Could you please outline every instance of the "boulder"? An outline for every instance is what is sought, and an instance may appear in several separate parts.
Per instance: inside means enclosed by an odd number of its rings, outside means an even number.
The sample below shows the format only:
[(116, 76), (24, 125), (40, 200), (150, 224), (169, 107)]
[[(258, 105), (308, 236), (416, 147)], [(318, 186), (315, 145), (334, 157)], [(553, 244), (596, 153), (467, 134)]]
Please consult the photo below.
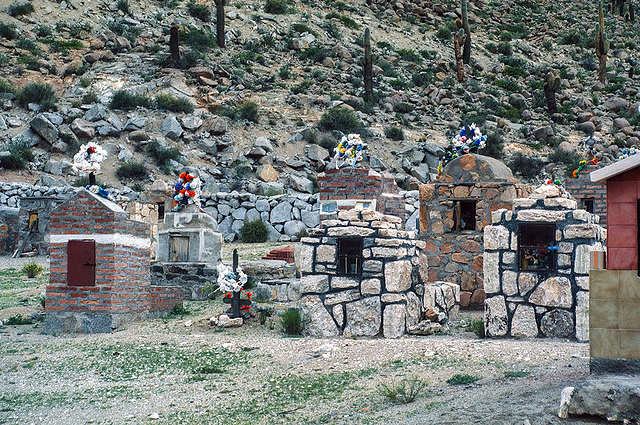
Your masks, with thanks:
[(533, 338), (538, 336), (538, 329), (536, 321), (535, 312), (533, 307), (522, 305), (518, 305), (512, 319), (511, 336), (516, 337), (524, 337)]
[(274, 168), (274, 167), (268, 164), (264, 164), (257, 167), (256, 174), (259, 179), (265, 182), (273, 182), (277, 181), (278, 177), (278, 172)]
[(374, 336), (379, 335), (381, 323), (381, 303), (379, 297), (369, 297), (357, 301), (349, 302), (346, 306), (346, 325), (343, 334), (346, 336)]
[(412, 270), (412, 266), (410, 260), (401, 260), (388, 263), (385, 266), (385, 284), (387, 292), (403, 292), (410, 288), (412, 282), (411, 278)]
[(295, 241), (299, 240), (301, 236), (306, 235), (307, 228), (301, 221), (295, 220), (291, 220), (284, 223), (284, 233), (289, 236), (291, 240)]
[(306, 335), (316, 338), (320, 338), (333, 337), (339, 334), (336, 324), (318, 296), (304, 296), (299, 302), (300, 308), (303, 315), (308, 321), (303, 332)]
[(286, 201), (282, 201), (271, 210), (270, 217), (270, 223), (275, 224), (284, 223), (292, 219), (291, 211), (292, 213), (292, 207), (290, 203)]
[(242, 326), (243, 322), (243, 321), (242, 317), (235, 318), (231, 318), (227, 315), (223, 314), (223, 315), (219, 316), (217, 323), (218, 328), (219, 327), (225, 328), (234, 327), (238, 327)]
[(505, 299), (501, 296), (495, 296), (485, 300), (485, 316), (484, 320), (485, 324), (485, 332), (487, 336), (505, 336), (508, 329), (508, 320)]
[(174, 141), (180, 138), (183, 133), (183, 129), (178, 121), (175, 116), (171, 116), (162, 121), (162, 134), (166, 137)]
[(76, 118), (71, 125), (71, 129), (77, 137), (84, 139), (92, 139), (95, 135), (95, 126), (93, 123), (80, 118)]
[(574, 325), (573, 316), (569, 311), (556, 309), (543, 316), (540, 327), (543, 334), (548, 337), (567, 338), (574, 336)]
[(310, 160), (315, 161), (323, 161), (329, 157), (329, 154), (327, 150), (321, 146), (315, 144), (311, 144), (307, 146), (307, 156)]
[(299, 192), (308, 193), (313, 193), (314, 185), (312, 181), (307, 178), (291, 174), (288, 179), (290, 188)]
[(108, 115), (108, 109), (102, 103), (97, 103), (92, 106), (85, 114), (84, 118), (88, 121), (93, 122), (106, 119)]
[(571, 289), (571, 282), (566, 277), (551, 277), (540, 284), (529, 297), (529, 301), (531, 304), (550, 307), (572, 308), (573, 300)]
[(46, 141), (50, 144), (52, 144), (56, 142), (58, 138), (59, 134), (57, 129), (55, 125), (43, 115), (38, 115), (30, 122), (30, 126), (32, 130), (40, 136)]

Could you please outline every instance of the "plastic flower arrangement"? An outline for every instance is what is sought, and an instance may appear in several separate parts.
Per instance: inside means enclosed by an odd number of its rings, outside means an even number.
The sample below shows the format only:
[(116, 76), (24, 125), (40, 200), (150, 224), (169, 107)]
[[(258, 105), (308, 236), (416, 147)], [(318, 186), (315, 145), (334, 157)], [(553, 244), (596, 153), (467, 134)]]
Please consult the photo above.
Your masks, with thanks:
[(248, 279), (247, 276), (239, 266), (236, 274), (231, 267), (219, 262), (217, 269), (218, 273), (218, 280), (219, 290), (225, 294), (225, 297), (230, 297), (232, 292), (238, 292), (242, 291)]
[(79, 152), (75, 154), (72, 168), (82, 176), (87, 175), (90, 173), (97, 173), (100, 171), (101, 163), (107, 158), (107, 150), (92, 142), (90, 142), (85, 144), (81, 145)]
[(578, 168), (573, 171), (571, 175), (575, 178), (578, 178), (578, 175), (583, 169), (587, 164), (595, 165), (598, 163), (598, 159), (595, 157), (590, 161), (583, 160), (579, 162), (579, 164)]
[(189, 204), (194, 204), (200, 207), (201, 185), (201, 179), (193, 175), (184, 172), (180, 174), (178, 182), (175, 184), (173, 198), (178, 204), (171, 210), (174, 212), (180, 211), (184, 207)]
[(443, 168), (447, 163), (456, 158), (468, 153), (474, 149), (478, 150), (485, 147), (487, 137), (483, 135), (474, 122), (471, 125), (464, 128), (450, 141), (448, 146), (445, 149), (445, 153), (438, 168), (438, 172), (441, 173)]
[(115, 197), (111, 194), (105, 189), (97, 185), (86, 185), (85, 189), (93, 193), (103, 197), (113, 202), (117, 201), (116, 200)]
[(343, 137), (338, 144), (334, 149), (334, 158), (336, 161), (336, 169), (341, 167), (345, 164), (352, 167), (357, 167), (355, 166), (364, 159), (362, 155), (363, 151), (367, 149), (367, 145), (362, 140), (359, 134), (349, 134)]
[(622, 149), (620, 157), (619, 155), (619, 160), (625, 159), (629, 157), (638, 153), (639, 151), (638, 149), (634, 148), (628, 148), (630, 149), (625, 148), (623, 149)]

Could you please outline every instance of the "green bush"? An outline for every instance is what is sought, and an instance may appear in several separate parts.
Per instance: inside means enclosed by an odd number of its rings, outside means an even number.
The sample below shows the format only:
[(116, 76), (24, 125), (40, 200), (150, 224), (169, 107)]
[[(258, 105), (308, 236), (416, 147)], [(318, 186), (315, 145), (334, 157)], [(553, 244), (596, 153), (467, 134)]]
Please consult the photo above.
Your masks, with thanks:
[(84, 48), (84, 47), (81, 41), (76, 39), (68, 40), (63, 40), (51, 38), (46, 38), (48, 39), (43, 40), (43, 43), (49, 44), (51, 51), (55, 52), (59, 52), (67, 50), (80, 50)]
[(402, 129), (402, 128), (395, 126), (390, 126), (392, 127), (388, 127), (383, 131), (385, 132), (385, 136), (390, 139), (395, 141), (399, 141), (404, 139), (404, 133)]
[(35, 10), (33, 5), (29, 2), (24, 3), (14, 3), (10, 5), (7, 12), (10, 16), (15, 17), (31, 14)]
[(393, 110), (396, 112), (404, 114), (412, 111), (416, 108), (411, 103), (405, 102), (400, 102), (393, 105)]
[(479, 380), (480, 380), (480, 377), (470, 375), (466, 374), (455, 374), (445, 382), (449, 383), (447, 384), (454, 385), (466, 385), (474, 383)]
[(14, 39), (18, 37), (18, 33), (16, 30), (15, 24), (11, 23), (0, 23), (0, 38), (4, 38), (8, 40), (10, 40)]
[(147, 179), (149, 175), (149, 171), (145, 164), (136, 162), (123, 163), (125, 164), (120, 165), (116, 171), (116, 176), (121, 179), (143, 180)]
[(474, 319), (467, 325), (465, 329), (467, 332), (471, 332), (475, 333), (478, 338), (484, 338), (485, 336), (485, 330), (484, 321), (481, 319)]
[(142, 33), (142, 27), (130, 24), (124, 18), (120, 18), (113, 21), (108, 22), (107, 27), (117, 35), (127, 38), (132, 45), (135, 44), (137, 37)]
[(445, 41), (450, 40), (452, 36), (450, 28), (446, 27), (440, 27), (436, 32), (436, 37), (440, 39)]
[(191, 30), (180, 32), (180, 40), (186, 45), (190, 47), (194, 50), (202, 53), (206, 52), (216, 45), (216, 36), (210, 31), (206, 29), (192, 28)]
[(16, 137), (6, 144), (5, 150), (9, 152), (9, 155), (0, 159), (0, 166), (1, 166), (7, 169), (13, 169), (17, 170), (25, 168), (28, 162), (32, 161), (34, 157), (31, 149), (31, 145), (27, 139), (22, 137)]
[(111, 100), (110, 105), (110, 109), (130, 110), (134, 110), (138, 107), (144, 107), (148, 108), (151, 106), (151, 102), (150, 98), (145, 95), (132, 93), (126, 90), (122, 89), (115, 92)]
[[(504, 140), (501, 134), (497, 132), (491, 132), (487, 134), (487, 138), (485, 142), (485, 148), (481, 149), (480, 154), (488, 156), (498, 159), (502, 158), (503, 154)], [(481, 120), (475, 120), (476, 124), (479, 124)]]
[(298, 55), (303, 59), (309, 60), (315, 63), (320, 63), (327, 57), (333, 57), (333, 52), (326, 48), (317, 46), (313, 46), (303, 50), (299, 51)]
[(359, 120), (354, 111), (343, 107), (334, 107), (325, 112), (321, 117), (318, 124), (318, 128), (321, 130), (338, 130), (344, 133), (359, 133), (363, 130), (364, 126), (360, 120)]
[(557, 147), (553, 151), (547, 158), (552, 162), (566, 164), (566, 174), (568, 177), (572, 176), (573, 170), (578, 169), (579, 163), (583, 158), (578, 154), (576, 152), (566, 151)]
[(328, 13), (327, 12), (326, 19), (338, 19), (342, 24), (348, 28), (355, 29), (359, 29), (360, 25), (355, 21), (351, 18), (345, 15), (338, 13), (334, 11), (332, 11)]
[(305, 325), (302, 314), (300, 310), (291, 308), (286, 311), (281, 317), (280, 326), (281, 324), (281, 330), (284, 334), (293, 336), (298, 335), (302, 335)]
[(414, 375), (413, 376), (404, 378), (400, 381), (394, 381), (388, 384), (386, 383), (380, 383), (377, 388), (379, 393), (394, 403), (402, 403), (404, 404), (412, 402), (421, 395), (427, 387), (428, 383)]
[(16, 47), (20, 49), (26, 50), (28, 51), (35, 56), (39, 56), (41, 54), (41, 50), (39, 47), (33, 40), (22, 38), (23, 39), (19, 39), (16, 43)]
[(293, 13), (296, 9), (292, 6), (293, 2), (289, 0), (266, 0), (264, 10), (266, 13), (279, 14)]
[(26, 318), (19, 314), (14, 315), (8, 318), (8, 320), (4, 323), (7, 325), (25, 325), (32, 324), (33, 322), (30, 318)]
[(45, 110), (51, 110), (56, 109), (56, 104), (57, 98), (53, 89), (48, 83), (29, 83), (16, 93), (16, 99), (20, 105), (25, 106), (29, 103), (35, 103)]
[(526, 178), (531, 179), (538, 175), (544, 163), (540, 158), (527, 156), (521, 153), (522, 152), (518, 152), (513, 155), (511, 159), (508, 163), (509, 167), (516, 173), (521, 175)]
[(0, 94), (9, 93), (15, 94), (14, 88), (6, 81), (2, 79), (0, 79)]
[(157, 109), (172, 111), (173, 112), (181, 112), (190, 113), (194, 111), (194, 106), (188, 99), (184, 98), (177, 98), (169, 94), (161, 94), (156, 96), (155, 101)]
[(256, 123), (259, 121), (259, 108), (257, 103), (251, 101), (247, 101), (242, 104), (238, 109), (238, 114), (239, 118), (245, 120), (250, 121)]
[(506, 42), (502, 42), (497, 45), (497, 53), (507, 56), (511, 56), (513, 53), (512, 47), (510, 43), (505, 41)]
[(154, 140), (147, 144), (147, 150), (149, 154), (155, 161), (157, 165), (162, 167), (167, 165), (170, 160), (177, 161), (180, 157), (180, 150), (177, 148), (163, 147), (159, 142)]
[(256, 221), (245, 222), (239, 230), (239, 234), (242, 241), (246, 243), (262, 243), (267, 241), (268, 235), (268, 229), (266, 225), (263, 221), (259, 220), (254, 220)]
[(121, 11), (125, 14), (127, 15), (131, 14), (130, 6), (128, 0), (118, 0), (116, 4), (117, 10)]
[(212, 16), (211, 11), (207, 5), (205, 4), (198, 3), (194, 0), (190, 0), (187, 4), (187, 11), (191, 16), (204, 22), (210, 22)]
[(31, 263), (26, 265), (22, 268), (22, 270), (29, 278), (33, 278), (39, 275), (44, 270), (43, 267), (35, 263)]

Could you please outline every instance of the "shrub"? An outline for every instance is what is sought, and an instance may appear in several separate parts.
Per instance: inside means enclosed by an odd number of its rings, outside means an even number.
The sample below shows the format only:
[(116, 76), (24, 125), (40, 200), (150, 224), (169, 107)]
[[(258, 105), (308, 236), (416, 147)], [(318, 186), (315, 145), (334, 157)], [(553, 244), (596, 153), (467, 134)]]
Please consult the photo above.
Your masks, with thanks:
[(484, 338), (485, 336), (485, 330), (484, 321), (481, 319), (474, 319), (467, 325), (465, 329), (467, 332), (471, 332), (475, 333), (478, 338)]
[(279, 77), (282, 79), (288, 79), (292, 78), (293, 74), (291, 71), (291, 66), (287, 64), (282, 66), (279, 70)]
[(449, 383), (447, 384), (454, 385), (466, 385), (471, 384), (481, 379), (479, 377), (466, 374), (455, 374), (445, 382)]
[(398, 49), (397, 52), (400, 58), (406, 61), (411, 62), (417, 63), (419, 64), (423, 62), (423, 60), (421, 56), (415, 50), (411, 49)]
[(247, 120), (256, 123), (259, 121), (259, 108), (257, 103), (251, 101), (247, 101), (242, 104), (238, 109), (238, 114), (240, 119)]
[(16, 315), (9, 317), (7, 321), (6, 320), (6, 325), (25, 325), (32, 324), (33, 322), (30, 318), (26, 318), (19, 314), (16, 314)]
[(12, 93), (14, 94), (15, 92), (13, 88), (7, 81), (0, 79), (0, 94), (8, 93)]
[(282, 315), (280, 324), (282, 332), (287, 335), (302, 335), (305, 326), (302, 314), (299, 309), (289, 309)]
[(405, 102), (400, 102), (393, 105), (393, 109), (395, 112), (402, 113), (408, 113), (414, 110), (415, 108), (411, 103)]
[(332, 51), (323, 47), (313, 46), (299, 52), (298, 54), (301, 58), (309, 60), (315, 63), (320, 63), (327, 57), (332, 57), (333, 53)]
[[(491, 132), (487, 134), (487, 139), (485, 142), (485, 148), (482, 149), (480, 153), (484, 155), (492, 157), (498, 159), (502, 158), (503, 154), (504, 140), (501, 134), (496, 132)], [(480, 122), (478, 120), (476, 123)]]
[(151, 101), (146, 95), (129, 93), (131, 92), (123, 89), (115, 92), (111, 100), (110, 105), (110, 109), (132, 110), (138, 107), (145, 107), (149, 108), (151, 105)]
[(193, 112), (194, 108), (193, 104), (189, 100), (185, 98), (177, 98), (169, 94), (159, 94), (155, 99), (156, 106), (158, 109), (171, 111), (174, 112), (182, 112), (189, 113)]
[(16, 137), (6, 144), (5, 150), (9, 152), (9, 155), (4, 157), (0, 160), (0, 166), (9, 169), (14, 169), (16, 170), (25, 168), (26, 164), (34, 159), (34, 156), (32, 152), (30, 143), (25, 137)]
[(399, 141), (404, 139), (404, 133), (402, 129), (402, 128), (395, 126), (390, 126), (392, 127), (388, 127), (384, 130), (385, 132), (385, 136), (390, 139), (395, 141)]
[(505, 41), (506, 42), (502, 42), (497, 45), (497, 53), (499, 53), (506, 56), (511, 56), (513, 53), (512, 47), (510, 43)]
[(121, 11), (125, 14), (128, 15), (132, 12), (130, 10), (129, 1), (127, 0), (118, 0), (116, 4), (117, 10)]
[(279, 14), (283, 14), (295, 12), (295, 8), (291, 7), (293, 3), (289, 0), (266, 0), (264, 10), (266, 13)]
[(412, 81), (415, 86), (420, 87), (426, 87), (430, 84), (434, 82), (434, 74), (433, 70), (429, 69), (423, 69), (423, 70), (416, 72), (412, 74)]
[(345, 15), (338, 13), (334, 11), (332, 11), (328, 13), (327, 12), (326, 19), (338, 19), (342, 24), (348, 28), (355, 29), (359, 29), (360, 25), (355, 21), (351, 18)]
[(110, 22), (106, 26), (117, 35), (127, 38), (131, 44), (135, 44), (135, 41), (142, 31), (142, 27), (133, 25), (129, 23), (124, 19), (121, 18)]
[(80, 50), (84, 48), (84, 47), (81, 41), (76, 39), (68, 40), (61, 40), (52, 38), (48, 38), (44, 40), (43, 39), (43, 43), (49, 44), (51, 51), (58, 52), (66, 50)]
[(32, 55), (38, 56), (41, 54), (41, 50), (38, 46), (33, 40), (27, 39), (21, 38), (23, 39), (19, 39), (16, 43), (17, 48), (29, 51)]
[(239, 230), (240, 237), (243, 242), (248, 243), (262, 243), (267, 241), (268, 235), (268, 229), (266, 225), (263, 221), (259, 220), (254, 220), (256, 221), (245, 222)]
[(389, 400), (394, 403), (402, 403), (404, 404), (412, 402), (426, 389), (428, 383), (414, 375), (410, 377), (404, 377), (400, 382), (394, 381), (388, 384), (386, 383), (380, 383), (378, 386), (378, 392)]
[(26, 265), (22, 268), (22, 270), (29, 278), (33, 278), (37, 276), (44, 270), (43, 267), (35, 263), (31, 263)]
[(347, 133), (358, 133), (362, 131), (364, 127), (362, 123), (353, 111), (349, 109), (341, 107), (334, 107), (325, 112), (321, 117), (317, 127), (321, 130), (338, 130)]
[(144, 180), (148, 179), (149, 171), (145, 164), (136, 162), (123, 163), (125, 164), (120, 165), (116, 171), (116, 176), (121, 179)]
[(447, 27), (439, 27), (436, 33), (436, 37), (440, 39), (445, 41), (450, 40), (452, 36), (451, 34), (451, 30)]
[(15, 24), (11, 23), (0, 23), (0, 37), (5, 39), (10, 40), (14, 39), (18, 37), (18, 34), (16, 30)]
[(312, 84), (312, 80), (303, 80), (302, 82), (298, 84), (291, 87), (291, 92), (294, 94), (305, 94), (307, 93), (309, 88)]
[(526, 178), (532, 179), (537, 176), (544, 163), (542, 160), (536, 157), (530, 157), (523, 154), (517, 151), (512, 157), (508, 164), (509, 166), (514, 172), (519, 174)]
[(206, 52), (216, 45), (216, 37), (213, 33), (206, 29), (193, 28), (188, 31), (180, 33), (180, 39), (185, 45), (189, 46), (194, 50), (198, 52)]
[(155, 161), (159, 166), (166, 166), (170, 160), (177, 161), (180, 157), (180, 150), (177, 148), (163, 147), (159, 142), (154, 140), (147, 144), (147, 150), (149, 154)]
[(29, 1), (24, 3), (14, 3), (10, 5), (7, 12), (10, 16), (15, 17), (26, 15), (30, 14), (30, 13), (34, 12), (34, 7)]
[(204, 22), (210, 22), (212, 16), (211, 11), (207, 5), (199, 3), (193, 0), (192, 0), (187, 3), (187, 11), (191, 16)]
[(552, 153), (548, 157), (549, 160), (556, 163), (562, 163), (566, 165), (566, 176), (572, 176), (572, 171), (578, 168), (580, 160), (582, 160), (581, 156), (575, 152), (566, 151), (557, 147), (556, 147)]
[(25, 106), (29, 103), (38, 103), (43, 110), (51, 110), (56, 108), (56, 104), (57, 98), (53, 89), (48, 83), (29, 83), (16, 93), (16, 98), (19, 104)]
[(97, 103), (99, 99), (98, 100), (98, 95), (94, 92), (92, 91), (88, 91), (90, 92), (85, 93), (82, 98), (82, 103), (84, 104), (88, 104)]

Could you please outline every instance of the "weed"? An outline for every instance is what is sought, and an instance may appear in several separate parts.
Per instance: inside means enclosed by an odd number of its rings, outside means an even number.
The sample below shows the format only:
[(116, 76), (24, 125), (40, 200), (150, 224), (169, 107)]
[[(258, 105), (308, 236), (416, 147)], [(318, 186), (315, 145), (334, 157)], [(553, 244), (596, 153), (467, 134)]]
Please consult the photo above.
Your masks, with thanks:
[(148, 108), (151, 106), (151, 102), (150, 98), (145, 95), (141, 94), (134, 94), (126, 90), (122, 89), (115, 92), (111, 100), (110, 105), (110, 109), (130, 110), (134, 110), (138, 107), (144, 107)]
[(267, 241), (268, 235), (268, 230), (266, 225), (263, 221), (259, 220), (254, 220), (256, 221), (245, 222), (239, 230), (239, 234), (242, 241), (246, 243), (262, 243)]
[(242, 105), (237, 109), (239, 118), (245, 120), (250, 121), (256, 123), (259, 121), (259, 108), (257, 103), (249, 101), (242, 103)]
[(216, 37), (213, 33), (206, 29), (192, 28), (190, 30), (181, 32), (179, 37), (182, 42), (186, 45), (190, 47), (194, 50), (198, 52), (206, 52), (216, 45)]
[(161, 167), (167, 166), (170, 160), (177, 161), (180, 157), (180, 150), (177, 148), (163, 147), (158, 141), (154, 140), (147, 144), (147, 151), (151, 157), (155, 160), (156, 164)]
[(28, 162), (32, 161), (34, 158), (31, 148), (31, 143), (24, 137), (19, 136), (6, 143), (5, 150), (9, 152), (9, 155), (0, 159), (0, 166), (9, 169), (13, 169), (17, 170), (25, 168)]
[(145, 164), (137, 162), (130, 162), (122, 164), (117, 168), (116, 172), (116, 176), (121, 179), (142, 180), (146, 180), (149, 176), (149, 171)]
[(435, 81), (435, 76), (433, 70), (429, 69), (423, 69), (419, 71), (412, 74), (412, 81), (415, 86), (420, 87), (426, 87), (431, 84)]
[(505, 370), (504, 375), (506, 378), (519, 378), (529, 376), (531, 372), (521, 371), (506, 371)]
[(428, 383), (413, 374), (411, 377), (406, 377), (399, 381), (393, 381), (389, 383), (380, 383), (377, 388), (379, 393), (394, 403), (401, 403), (406, 404), (412, 402), (422, 394), (428, 385)]
[(281, 330), (284, 334), (293, 336), (298, 335), (302, 335), (302, 331), (304, 330), (305, 326), (304, 320), (301, 311), (298, 309), (289, 308), (281, 317)]
[(108, 29), (115, 33), (117, 35), (125, 37), (132, 44), (134, 44), (136, 39), (140, 35), (142, 31), (141, 27), (130, 24), (127, 20), (121, 18), (116, 20), (110, 21), (107, 25)]
[(512, 47), (510, 43), (505, 41), (498, 44), (496, 48), (497, 53), (507, 56), (512, 56), (513, 52)]
[(5, 323), (7, 325), (28, 325), (33, 323), (33, 321), (29, 318), (24, 317), (20, 314), (16, 314), (16, 315), (9, 317)]
[(32, 40), (22, 38), (24, 39), (19, 39), (16, 43), (16, 47), (30, 52), (32, 54), (38, 57), (41, 53), (41, 51), (37, 44)]
[(14, 39), (18, 37), (18, 32), (17, 32), (15, 24), (11, 23), (0, 23), (0, 38), (4, 38), (8, 40), (10, 40)]
[(194, 108), (193, 104), (189, 100), (185, 98), (177, 98), (169, 94), (158, 94), (155, 99), (155, 103), (157, 108), (162, 110), (166, 110), (174, 112), (182, 112), (189, 113), (193, 112)]
[(451, 34), (451, 29), (447, 27), (440, 27), (436, 32), (436, 34), (435, 34), (437, 38), (442, 40), (445, 41), (451, 40), (452, 35)]
[(391, 127), (387, 127), (384, 131), (386, 137), (392, 140), (397, 141), (404, 140), (404, 134), (403, 129), (397, 126), (389, 126)]
[(404, 114), (407, 113), (412, 112), (415, 108), (411, 103), (405, 102), (400, 102), (393, 105), (393, 110), (396, 112)]
[(194, 0), (190, 0), (187, 4), (187, 11), (191, 16), (204, 22), (210, 22), (212, 17), (211, 10), (206, 4), (198, 3)]
[(397, 52), (400, 58), (406, 61), (411, 62), (417, 63), (419, 64), (423, 62), (423, 60), (420, 54), (418, 54), (415, 50), (411, 49), (398, 49)]
[(129, 2), (128, 0), (118, 0), (116, 4), (116, 6), (117, 10), (121, 11), (126, 15), (130, 15), (131, 13)]
[(35, 263), (29, 263), (22, 268), (22, 270), (29, 278), (33, 278), (39, 275), (44, 270), (43, 267)]
[(31, 14), (35, 10), (33, 5), (29, 1), (24, 3), (14, 3), (10, 5), (7, 12), (10, 16), (15, 17)]
[(35, 103), (45, 110), (51, 110), (56, 109), (56, 104), (57, 98), (53, 89), (48, 83), (37, 83), (29, 83), (16, 93), (16, 98), (19, 104), (25, 106), (29, 103)]
[(465, 385), (472, 384), (481, 379), (480, 378), (480, 377), (475, 376), (466, 374), (455, 374), (445, 382), (449, 383), (447, 384), (454, 385)]
[(167, 317), (174, 318), (179, 316), (181, 318), (187, 315), (190, 315), (191, 313), (181, 302), (180, 304), (176, 304), (172, 309)]
[(342, 24), (348, 28), (353, 29), (359, 29), (360, 25), (355, 21), (351, 18), (347, 16), (334, 11), (330, 11), (325, 17), (327, 19), (335, 19), (339, 20)]
[(471, 332), (475, 333), (478, 338), (484, 338), (485, 336), (485, 332), (484, 321), (481, 319), (473, 319), (465, 328), (466, 332)]
[(278, 14), (284, 14), (291, 13), (295, 12), (295, 8), (293, 6), (293, 2), (290, 0), (266, 0), (264, 7), (264, 11), (267, 13)]
[(325, 112), (321, 117), (318, 123), (318, 128), (321, 130), (338, 130), (347, 133), (359, 133), (363, 130), (364, 126), (353, 111), (349, 109), (341, 107), (334, 107)]

